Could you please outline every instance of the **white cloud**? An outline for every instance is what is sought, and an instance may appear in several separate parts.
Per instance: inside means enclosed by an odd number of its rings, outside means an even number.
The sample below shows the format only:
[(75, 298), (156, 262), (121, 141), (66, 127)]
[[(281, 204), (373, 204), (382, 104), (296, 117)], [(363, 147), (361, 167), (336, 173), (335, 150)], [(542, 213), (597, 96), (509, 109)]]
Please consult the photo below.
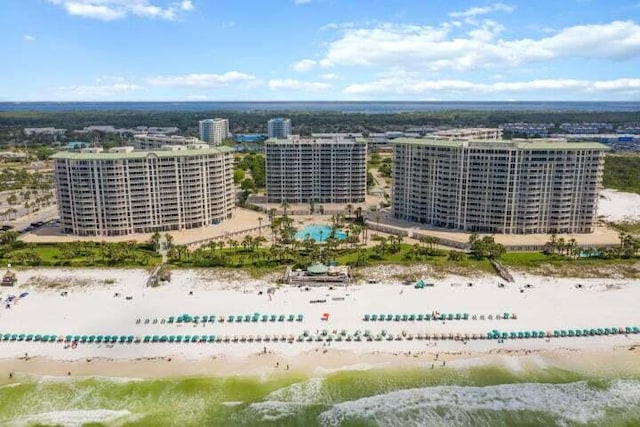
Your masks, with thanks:
[(586, 94), (600, 95), (615, 94), (630, 95), (635, 94), (640, 95), (640, 78), (623, 78), (611, 80), (548, 79), (514, 82), (481, 83), (463, 80), (423, 80), (403, 75), (397, 76), (386, 76), (375, 81), (353, 84), (345, 88), (344, 92), (351, 95), (370, 95), (415, 96), (440, 94), (461, 95), (465, 96), (528, 93), (526, 92), (553, 93), (555, 98), (570, 98), (565, 94)]
[(312, 2), (312, 0), (294, 0), (294, 4), (299, 5), (304, 4), (308, 4)]
[(494, 12), (504, 12), (511, 13), (515, 9), (513, 6), (502, 3), (495, 3), (490, 5), (482, 7), (474, 7), (461, 12), (453, 12), (449, 14), (452, 17), (468, 18), (491, 13)]
[(295, 71), (302, 72), (308, 71), (310, 70), (317, 65), (317, 61), (309, 59), (303, 59), (294, 64), (293, 68)]
[(339, 75), (334, 73), (325, 73), (320, 75), (320, 78), (327, 80), (334, 80), (339, 79)]
[(161, 86), (191, 86), (208, 87), (225, 86), (234, 83), (251, 81), (257, 78), (253, 75), (236, 71), (231, 71), (221, 74), (202, 73), (196, 74), (157, 76), (150, 77), (146, 80), (149, 84)]
[(331, 85), (327, 83), (321, 82), (313, 82), (303, 81), (292, 79), (273, 79), (268, 81), (269, 89), (276, 90), (288, 90), (311, 91), (321, 91), (330, 89)]
[[(373, 28), (358, 28), (346, 29), (337, 40), (330, 42), (323, 58), (316, 62), (322, 67), (345, 66), (389, 67), (401, 64), (408, 68), (436, 71), (451, 69), (460, 71), (482, 68), (506, 67), (570, 57), (621, 60), (637, 57), (640, 53), (640, 25), (632, 21), (616, 21), (605, 24), (581, 25), (565, 28), (552, 35), (537, 39), (526, 38), (509, 40), (498, 38), (504, 27), (498, 23), (486, 19), (479, 23), (472, 24), (466, 33), (459, 34), (460, 30), (448, 22), (438, 27), (411, 25), (383, 24)], [(303, 68), (311, 63), (304, 60), (295, 65)]]
[(62, 7), (71, 15), (97, 19), (107, 21), (119, 19), (131, 15), (148, 18), (152, 18), (170, 20), (175, 20), (179, 18), (182, 13), (190, 11), (194, 8), (192, 1), (188, 0), (165, 2), (160, 6), (152, 3), (153, 0), (47, 0), (53, 4)]
[(24, 35), (23, 39), (26, 41), (31, 42), (36, 40), (36, 37), (32, 35)]
[(106, 74), (97, 78), (96, 81), (97, 83), (110, 82), (125, 82), (127, 79), (121, 76), (106, 75)]
[(226, 29), (234, 27), (236, 24), (236, 22), (232, 20), (222, 23), (221, 28)]
[(116, 96), (121, 96), (127, 93), (143, 89), (142, 87), (135, 84), (127, 83), (116, 83), (108, 85), (81, 85), (63, 86), (54, 88), (53, 91), (57, 99), (68, 100), (98, 100), (112, 98)]

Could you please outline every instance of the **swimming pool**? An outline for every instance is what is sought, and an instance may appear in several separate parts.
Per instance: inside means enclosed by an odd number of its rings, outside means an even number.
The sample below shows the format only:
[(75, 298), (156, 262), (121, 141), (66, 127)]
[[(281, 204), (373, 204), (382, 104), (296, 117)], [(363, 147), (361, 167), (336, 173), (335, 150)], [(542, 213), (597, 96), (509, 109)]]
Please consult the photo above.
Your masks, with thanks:
[[(303, 240), (309, 237), (317, 242), (324, 242), (328, 239), (331, 234), (331, 227), (327, 225), (312, 224), (305, 227), (297, 232), (294, 237), (298, 240)], [(335, 233), (335, 238), (339, 240), (344, 240), (347, 238), (347, 234), (342, 230), (338, 229)]]

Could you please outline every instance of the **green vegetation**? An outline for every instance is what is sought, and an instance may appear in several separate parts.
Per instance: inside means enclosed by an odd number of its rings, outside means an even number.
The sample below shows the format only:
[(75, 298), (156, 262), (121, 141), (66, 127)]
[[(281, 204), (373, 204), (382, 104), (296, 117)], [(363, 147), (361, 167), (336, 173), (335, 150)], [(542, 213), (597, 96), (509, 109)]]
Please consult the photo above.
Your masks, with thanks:
[(256, 188), (265, 188), (265, 158), (263, 154), (251, 153), (240, 157), (236, 164), (236, 169), (240, 169), (244, 171), (249, 171)]
[(161, 259), (150, 244), (140, 244), (133, 242), (120, 242), (114, 243), (77, 241), (65, 243), (26, 243), (16, 240), (17, 234), (10, 237), (8, 233), (15, 233), (10, 231), (0, 234), (0, 261), (4, 264), (10, 263), (16, 266), (60, 266), (83, 267), (106, 266), (148, 266), (160, 263)]
[(605, 164), (603, 180), (603, 187), (627, 192), (640, 193), (640, 155), (607, 155), (605, 159)]
[(485, 236), (481, 238), (476, 234), (474, 232), (469, 238), (470, 252), (473, 257), (477, 259), (482, 259), (487, 258), (491, 259), (500, 258), (506, 251), (505, 247), (501, 244), (495, 242), (495, 239), (491, 236)]

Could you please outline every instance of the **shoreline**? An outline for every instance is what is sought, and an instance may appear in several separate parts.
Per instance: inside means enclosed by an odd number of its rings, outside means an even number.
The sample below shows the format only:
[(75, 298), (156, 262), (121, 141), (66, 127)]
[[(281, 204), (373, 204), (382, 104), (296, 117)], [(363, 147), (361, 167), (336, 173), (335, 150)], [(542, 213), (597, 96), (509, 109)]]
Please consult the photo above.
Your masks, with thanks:
[(229, 357), (215, 357), (197, 360), (166, 357), (119, 360), (100, 358), (67, 361), (35, 357), (26, 359), (0, 358), (1, 386), (9, 386), (29, 379), (70, 380), (84, 380), (89, 379), (122, 381), (168, 380), (195, 378), (256, 378), (267, 380), (282, 376), (310, 378), (325, 377), (335, 373), (378, 370), (391, 371), (416, 369), (427, 373), (432, 369), (439, 370), (443, 368), (459, 370), (478, 367), (501, 367), (517, 373), (532, 370), (559, 369), (590, 377), (606, 378), (634, 376), (640, 376), (640, 366), (637, 362), (640, 352), (640, 346), (634, 345), (627, 347), (617, 347), (612, 349), (590, 350), (566, 348), (553, 350), (501, 350), (482, 353), (459, 352), (421, 353), (391, 353), (375, 352), (363, 354), (338, 350), (330, 350), (326, 353), (305, 353), (292, 358), (272, 353), (241, 358)]
[[(94, 375), (133, 378), (156, 378), (192, 376), (267, 376), (275, 374), (318, 375), (336, 371), (396, 368), (438, 368), (443, 361), (447, 366), (484, 364), (489, 360), (564, 360), (564, 354), (592, 356), (610, 365), (603, 355), (616, 354), (625, 365), (627, 354), (637, 355), (640, 350), (639, 333), (539, 338), (471, 339), (472, 335), (485, 337), (487, 332), (542, 331), (547, 334), (572, 328), (608, 328), (640, 327), (635, 303), (640, 297), (640, 286), (631, 279), (598, 279), (554, 278), (515, 273), (516, 283), (500, 286), (497, 277), (486, 275), (471, 278), (451, 275), (439, 278), (425, 274), (421, 277), (435, 286), (418, 289), (388, 279), (382, 284), (358, 285), (335, 289), (324, 287), (308, 289), (274, 285), (266, 280), (221, 278), (215, 271), (191, 270), (174, 271), (171, 283), (154, 289), (145, 287), (147, 272), (141, 269), (35, 269), (18, 272), (20, 287), (0, 289), (0, 331), (4, 334), (56, 334), (56, 342), (1, 340), (0, 382), (8, 380), (9, 373), (62, 376)], [(83, 342), (72, 345), (60, 337), (99, 335), (134, 337), (136, 341), (110, 344)], [(218, 342), (145, 342), (144, 337), (178, 336), (225, 337)], [(185, 316), (214, 317), (214, 321), (172, 322), (168, 317)], [(445, 320), (412, 319), (408, 316), (426, 316), (435, 312), (455, 314)], [(370, 314), (392, 316), (383, 321), (367, 319)], [(445, 336), (460, 335), (460, 339), (441, 339)], [(241, 322), (228, 320), (231, 316), (244, 318)], [(396, 271), (380, 269), (380, 276)]]

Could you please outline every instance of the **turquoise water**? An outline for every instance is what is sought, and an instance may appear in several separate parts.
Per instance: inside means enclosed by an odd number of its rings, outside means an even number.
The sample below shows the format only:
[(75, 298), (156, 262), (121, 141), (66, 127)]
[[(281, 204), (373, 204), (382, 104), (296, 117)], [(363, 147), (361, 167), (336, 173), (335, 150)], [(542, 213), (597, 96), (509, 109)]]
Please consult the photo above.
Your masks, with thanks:
[[(313, 224), (305, 227), (296, 233), (294, 237), (299, 240), (303, 240), (308, 237), (318, 242), (324, 242), (330, 237), (332, 229), (329, 225), (321, 225)], [(344, 240), (347, 238), (347, 234), (342, 230), (338, 229), (335, 233), (335, 238), (339, 240)]]
[(293, 375), (265, 379), (251, 378), (191, 378), (172, 380), (156, 380), (62, 379), (18, 377), (15, 384), (0, 387), (0, 425), (213, 426), (516, 426), (640, 426), (640, 378), (603, 378), (587, 377), (555, 368), (515, 371), (500, 367), (472, 367), (464, 369), (425, 369), (379, 370), (336, 373), (323, 378), (309, 378)]

